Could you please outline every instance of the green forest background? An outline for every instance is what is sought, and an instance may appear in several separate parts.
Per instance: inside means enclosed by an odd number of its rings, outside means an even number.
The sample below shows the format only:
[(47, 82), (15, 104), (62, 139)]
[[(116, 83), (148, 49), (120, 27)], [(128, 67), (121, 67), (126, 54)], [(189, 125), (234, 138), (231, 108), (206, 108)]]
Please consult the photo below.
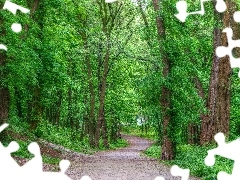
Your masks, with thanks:
[[(233, 162), (217, 156), (216, 164), (212, 167), (205, 166), (204, 161), (208, 150), (216, 147), (214, 135), (219, 132), (223, 132), (228, 142), (239, 137), (240, 133), (240, 80), (238, 76), (238, 68), (231, 69), (228, 57), (218, 58), (215, 54), (216, 47), (223, 45), (227, 46), (227, 36), (221, 31), (226, 27), (232, 27), (234, 33), (233, 39), (240, 39), (240, 27), (233, 19), (234, 12), (239, 10), (240, 0), (233, 1), (225, 0), (228, 10), (223, 13), (215, 12), (216, 1), (204, 2), (205, 15), (190, 15), (183, 24), (173, 15), (178, 13), (176, 7), (177, 0), (149, 0), (127, 1), (120, 0), (110, 4), (102, 0), (50, 0), (18, 0), (11, 1), (31, 10), (29, 15), (18, 11), (16, 16), (7, 10), (2, 10), (5, 0), (0, 0), (0, 23), (1, 43), (7, 45), (8, 51), (0, 50), (0, 123), (8, 122), (10, 126), (1, 135), (1, 141), (8, 143), (12, 140), (18, 139), (19, 144), (25, 148), (30, 141), (37, 141), (41, 139), (64, 146), (77, 152), (91, 153), (100, 150), (125, 146), (126, 142), (120, 138), (120, 132), (143, 136), (155, 140), (155, 144), (144, 153), (150, 156), (157, 157), (163, 163), (176, 164), (183, 168), (190, 168), (192, 174), (209, 180), (216, 179), (216, 174), (221, 170), (231, 173)], [(188, 0), (188, 12), (200, 10), (200, 2), (195, 0)], [(23, 28), (20, 33), (14, 33), (11, 29), (11, 25), (16, 22), (21, 23)], [(29, 156), (27, 151), (22, 150), (15, 155), (25, 158)], [(234, 57), (240, 58), (240, 49), (236, 47), (233, 51)], [(55, 162), (54, 158), (44, 157), (45, 162)], [(137, 124), (137, 119), (142, 120), (141, 125)]]

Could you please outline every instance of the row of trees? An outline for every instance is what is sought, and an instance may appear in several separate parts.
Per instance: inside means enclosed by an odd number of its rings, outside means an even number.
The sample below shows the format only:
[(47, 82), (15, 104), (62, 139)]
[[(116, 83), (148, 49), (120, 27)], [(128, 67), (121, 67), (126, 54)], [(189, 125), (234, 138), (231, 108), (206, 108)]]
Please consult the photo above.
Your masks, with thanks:
[[(119, 134), (120, 120), (131, 118), (137, 113), (137, 105), (132, 97), (133, 93), (133, 85), (127, 84), (135, 79), (138, 75), (134, 72), (143, 68), (138, 62), (134, 62), (129, 59), (126, 60), (125, 49), (128, 45), (132, 35), (136, 33), (130, 29), (135, 22), (135, 6), (130, 2), (121, 2), (113, 4), (108, 4), (101, 0), (95, 2), (87, 1), (80, 2), (75, 0), (57, 1), (50, 2), (38, 0), (18, 1), (17, 4), (30, 9), (30, 15), (22, 14), (19, 11), (15, 17), (9, 11), (1, 11), (1, 30), (3, 37), (3, 41), (9, 48), (7, 52), (1, 51), (1, 124), (9, 119), (18, 119), (19, 123), (22, 121), (29, 123), (29, 130), (34, 131), (38, 128), (39, 123), (46, 120), (57, 126), (69, 127), (74, 131), (78, 132), (80, 138), (89, 137), (89, 143), (95, 147), (99, 146), (100, 139), (104, 139), (104, 144), (107, 148), (110, 141), (115, 141)], [(22, 32), (18, 34), (13, 33), (9, 28), (13, 22), (20, 22), (24, 27)], [(2, 8), (5, 1), (1, 1)], [(132, 104), (128, 104), (131, 100)]]
[[(239, 31), (237, 30), (239, 26), (233, 19), (233, 14), (237, 9), (237, 3), (232, 1), (226, 1), (228, 11), (220, 15), (214, 9), (216, 2), (205, 4), (206, 13), (204, 17), (196, 16), (189, 16), (186, 23), (182, 23), (173, 17), (173, 12), (177, 14), (175, 6), (176, 1), (167, 1), (153, 0), (151, 10), (145, 11), (139, 5), (144, 24), (145, 24), (147, 40), (153, 42), (157, 40), (159, 59), (161, 59), (161, 70), (162, 74), (161, 79), (160, 99), (161, 117), (161, 131), (160, 135), (162, 144), (162, 149), (161, 160), (168, 160), (174, 159), (175, 153), (175, 149), (178, 144), (187, 144), (185, 143), (205, 145), (214, 141), (214, 135), (219, 132), (223, 132), (227, 136), (229, 136), (230, 128), (230, 98), (231, 76), (232, 72), (228, 57), (218, 58), (215, 53), (216, 48), (222, 45), (227, 47), (227, 35), (222, 33), (223, 28), (228, 27), (232, 27), (234, 32), (234, 39), (239, 39)], [(155, 24), (158, 38), (149, 35), (150, 30), (149, 23), (146, 17), (151, 15), (153, 10), (155, 18)], [(188, 9), (194, 11), (200, 6), (199, 2), (189, 3), (193, 6)], [(239, 52), (236, 48), (234, 54), (238, 56)], [(154, 20), (154, 18), (149, 19), (149, 21)], [(236, 94), (231, 95), (236, 96)]]
[[(213, 136), (220, 131), (231, 137), (237, 136), (239, 129), (238, 113), (237, 108), (240, 101), (237, 95), (239, 84), (237, 80), (231, 77), (232, 73), (228, 57), (219, 59), (215, 54), (216, 46), (227, 45), (227, 39), (222, 29), (229, 26), (233, 27), (234, 39), (238, 39), (239, 34), (238, 25), (234, 22), (232, 17), (238, 6), (238, 2), (226, 1), (228, 10), (222, 14), (217, 13), (214, 9), (216, 1), (204, 3), (206, 13), (202, 16), (189, 16), (184, 24), (173, 16), (177, 13), (175, 0), (164, 1), (158, 0), (117, 1), (113, 3), (107, 3), (103, 0), (90, 1), (62, 0), (49, 1), (37, 0), (19, 0), (14, 2), (31, 10), (29, 15), (19, 12), (16, 16), (5, 10), (1, 12), (1, 43), (5, 43), (9, 48), (7, 52), (1, 50), (0, 64), (1, 70), (0, 107), (0, 123), (7, 121), (27, 122), (31, 131), (37, 130), (41, 122), (45, 121), (59, 127), (67, 127), (78, 134), (80, 139), (88, 137), (90, 146), (97, 147), (102, 140), (105, 147), (109, 147), (109, 142), (116, 141), (123, 123), (132, 123), (137, 114), (145, 114), (148, 118), (148, 123), (155, 128), (162, 146), (162, 160), (174, 159), (177, 144), (205, 144), (213, 141)], [(13, 22), (20, 22), (24, 27), (21, 33), (17, 34), (11, 31), (10, 27)], [(189, 2), (189, 11), (195, 11), (200, 8), (199, 2)], [(239, 52), (237, 49), (234, 55), (238, 56)], [(2, 0), (0, 8), (5, 4)], [(230, 119), (230, 108), (232, 114)]]

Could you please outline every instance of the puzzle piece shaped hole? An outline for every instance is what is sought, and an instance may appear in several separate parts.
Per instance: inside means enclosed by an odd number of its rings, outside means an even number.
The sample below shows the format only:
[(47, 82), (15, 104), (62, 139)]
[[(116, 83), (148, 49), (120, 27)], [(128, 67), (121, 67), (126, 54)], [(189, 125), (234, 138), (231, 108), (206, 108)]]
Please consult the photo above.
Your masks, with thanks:
[(220, 58), (227, 56), (229, 57), (229, 53), (230, 54), (233, 56), (231, 57), (236, 59), (235, 60), (234, 62), (239, 60), (240, 62), (240, 47), (234, 47), (232, 50), (227, 47), (223, 46), (218, 46), (220, 47), (217, 47), (216, 51), (216, 55)]
[(29, 152), (28, 149), (28, 144), (22, 141), (17, 141), (19, 145), (19, 147), (20, 147), (18, 151), (11, 153), (11, 155), (16, 162), (21, 166), (27, 163), (30, 160), (23, 160), (20, 158), (16, 158), (17, 156), (20, 157), (25, 157), (27, 159), (31, 159), (35, 156)]
[(236, 11), (233, 16), (235, 21), (235, 22), (240, 23), (240, 11)]
[[(207, 2), (212, 1), (210, 0), (200, 0), (200, 9), (199, 7), (197, 8), (193, 6), (195, 4), (191, 4), (191, 6), (188, 6), (187, 2), (185, 0), (181, 0), (176, 3), (176, 8), (178, 12), (178, 14), (175, 14), (175, 17), (179, 19), (181, 22), (185, 22), (186, 18), (190, 15), (196, 14), (203, 15), (204, 15), (205, 12), (204, 7), (204, 3)], [(215, 7), (217, 11), (221, 13), (225, 11), (226, 11), (227, 7), (225, 2), (223, 1), (225, 0), (216, 0), (216, 5)], [(196, 10), (197, 9), (199, 10)]]
[[(222, 174), (228, 174), (228, 175), (232, 174), (232, 170), (234, 166), (234, 161), (218, 155), (214, 155), (216, 156), (207, 156), (204, 161), (205, 161), (205, 165), (212, 167), (212, 169), (216, 169), (217, 167), (222, 166), (223, 168), (222, 164), (224, 163), (225, 164), (229, 164), (225, 166), (224, 167), (226, 168), (221, 169), (221, 171), (219, 172), (225, 172)], [(221, 173), (220, 173), (220, 177), (222, 176)], [(218, 177), (219, 175), (219, 174), (217, 175)], [(224, 176), (225, 178), (225, 175)]]

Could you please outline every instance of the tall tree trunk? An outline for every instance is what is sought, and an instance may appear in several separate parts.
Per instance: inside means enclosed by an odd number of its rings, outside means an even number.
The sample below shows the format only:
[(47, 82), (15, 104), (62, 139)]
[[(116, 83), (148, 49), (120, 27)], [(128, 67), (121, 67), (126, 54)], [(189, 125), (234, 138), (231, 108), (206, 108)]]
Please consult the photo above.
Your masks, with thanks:
[(188, 140), (188, 144), (199, 144), (199, 126), (197, 124), (191, 123), (188, 125), (188, 134), (187, 132)]
[[(101, 133), (104, 141), (104, 145), (108, 148), (108, 139), (107, 124), (105, 118), (104, 108), (106, 95), (107, 83), (107, 76), (109, 72), (110, 68), (109, 67), (110, 54), (111, 46), (111, 34), (113, 30), (113, 28), (117, 25), (116, 21), (120, 19), (123, 8), (123, 3), (117, 3), (114, 5), (106, 2), (102, 0), (96, 0), (97, 5), (98, 4), (99, 8), (99, 12), (100, 16), (99, 17), (102, 24), (102, 31), (106, 39), (105, 44), (106, 48), (105, 49), (105, 56), (101, 59), (103, 59), (103, 61), (99, 61), (99, 65), (98, 69), (103, 63), (103, 68), (99, 69), (102, 73), (97, 72), (99, 73), (97, 74), (101, 74), (99, 81), (99, 104), (98, 113), (97, 124), (95, 134), (95, 146), (98, 147)], [(98, 44), (100, 48), (102, 47), (102, 43)], [(131, 20), (130, 19), (129, 24), (133, 21)], [(99, 54), (99, 58), (103, 55)], [(101, 49), (100, 49), (99, 49), (102, 53)], [(110, 59), (113, 60), (114, 58)]]
[[(2, 69), (0, 71), (0, 125), (7, 121), (9, 113), (10, 97), (9, 91), (7, 87), (2, 85), (2, 82), (5, 77), (6, 77), (6, 73), (3, 67), (6, 63), (6, 53), (2, 50), (1, 49), (0, 56), (0, 66)], [(4, 36), (6, 34), (6, 30), (4, 29), (3, 28), (4, 19), (0, 19), (1, 30), (0, 31), (2, 36)], [(4, 4), (5, 3), (1, 3), (0, 6), (1, 10), (3, 8)]]
[(72, 102), (73, 104), (72, 99), (72, 90), (70, 86), (68, 89), (68, 117), (67, 115), (68, 120), (69, 124), (70, 122), (69, 127), (74, 128), (73, 112)]
[[(39, 86), (34, 86), (36, 87), (29, 87), (29, 91), (33, 93), (33, 98), (30, 103), (29, 101), (28, 104), (28, 109), (31, 111), (26, 113), (28, 113), (27, 118), (30, 124), (30, 130), (34, 130), (36, 129), (39, 122), (42, 118), (43, 114), (43, 108), (41, 104), (41, 90)], [(27, 0), (27, 4), (30, 10), (30, 18), (34, 19), (34, 15), (39, 6), (40, 0)], [(27, 32), (29, 31), (29, 26), (27, 23), (24, 27), (25, 33), (26, 34), (22, 36), (22, 39), (26, 39), (28, 34)], [(38, 16), (37, 18), (39, 18)]]
[[(83, 13), (79, 11), (78, 18), (79, 18), (79, 22), (82, 23), (83, 27), (86, 27), (80, 29), (79, 34), (81, 35), (83, 42), (84, 49), (86, 53), (85, 56), (85, 63), (87, 71), (87, 78), (89, 91), (90, 99), (90, 109), (89, 116), (86, 114), (84, 114), (83, 120), (84, 118), (85, 132), (87, 132), (90, 136), (90, 140), (89, 142), (92, 147), (95, 145), (95, 128), (96, 124), (95, 119), (95, 94), (94, 90), (93, 73), (91, 62), (91, 61), (88, 44), (88, 37), (86, 31), (86, 30), (88, 27), (87, 25), (88, 21), (88, 17), (85, 17), (87, 16), (80, 14)], [(78, 2), (73, 0), (72, 2), (76, 7), (80, 7), (78, 3), (76, 3)], [(87, 94), (86, 92), (86, 96), (87, 98)]]
[(215, 28), (214, 31), (214, 41), (213, 39), (214, 45), (214, 54), (212, 64), (210, 79), (208, 96), (207, 105), (207, 109), (209, 110), (209, 114), (204, 116), (202, 116), (200, 142), (200, 144), (203, 144), (210, 141), (211, 139), (212, 141), (215, 134), (216, 134), (215, 127), (216, 103), (218, 94), (217, 89), (218, 84), (219, 68), (219, 59), (215, 54), (216, 47), (220, 46), (220, 43), (221, 33), (220, 29)]
[(43, 109), (41, 104), (40, 87), (35, 87), (33, 91), (34, 95), (33, 93), (33, 103), (31, 103), (29, 104), (33, 106), (31, 108), (33, 112), (32, 114), (31, 112), (32, 116), (30, 120), (29, 118), (30, 122), (30, 130), (34, 130), (36, 129), (39, 122), (42, 118), (43, 113)]
[[(72, 86), (71, 82), (69, 86), (68, 89), (68, 96), (67, 94), (68, 98), (67, 97), (68, 105), (68, 113), (67, 118), (69, 123), (69, 127), (72, 129), (74, 129), (74, 119), (73, 115), (74, 117), (73, 112), (73, 93)], [(75, 62), (72, 62), (71, 58), (68, 58), (68, 68), (67, 70), (69, 78), (70, 76), (71, 81), (73, 80), (73, 71), (74, 67), (73, 63)]]
[[(188, 138), (188, 144), (199, 144), (200, 142), (200, 131), (201, 127), (197, 124), (193, 123), (190, 123), (188, 126), (188, 130), (187, 134)], [(193, 83), (195, 84), (195, 88), (197, 89), (199, 97), (204, 101), (205, 101), (205, 96), (201, 81), (199, 79), (196, 75), (193, 79)], [(202, 115), (201, 113), (200, 118), (202, 121), (206, 119), (204, 118), (207, 118), (207, 116), (203, 114)]]
[(102, 128), (102, 133), (103, 137), (104, 145), (106, 148), (109, 148), (108, 140), (108, 136), (107, 125), (105, 118), (105, 113), (104, 111), (104, 116)]
[[(4, 87), (1, 84), (0, 87), (0, 124), (2, 124), (7, 121), (8, 117), (9, 110), (9, 106), (10, 98), (8, 88)], [(0, 61), (2, 60), (1, 58), (3, 57), (0, 57)], [(1, 62), (0, 64), (1, 66)]]
[[(95, 141), (95, 96), (93, 80), (92, 73), (92, 67), (91, 65), (89, 53), (88, 53), (87, 53), (85, 57), (85, 62), (87, 70), (88, 84), (90, 95), (90, 103), (89, 122), (85, 122), (88, 124), (90, 136), (90, 145), (93, 146), (94, 146), (95, 142), (94, 139)], [(81, 35), (84, 42), (84, 49), (88, 52), (88, 46), (87, 36), (85, 32), (81, 32)]]
[[(165, 86), (163, 86), (162, 89), (160, 101), (162, 111), (163, 125), (163, 134), (162, 132), (163, 139), (162, 150), (161, 159), (164, 160), (170, 160), (174, 158), (174, 150), (172, 141), (169, 136), (168, 129), (171, 118), (170, 113), (169, 111), (171, 107), (170, 102), (170, 96), (171, 94), (169, 89)], [(152, 0), (154, 8), (155, 13), (157, 14), (156, 18), (156, 22), (158, 35), (159, 44), (161, 44), (161, 41), (164, 40), (165, 36), (165, 30), (164, 23), (159, 14), (160, 14), (160, 7), (159, 3), (162, 1), (158, 0)], [(162, 56), (163, 70), (163, 77), (167, 80), (170, 70), (170, 61), (167, 57), (165, 52), (161, 45), (159, 45), (160, 52)]]
[[(214, 142), (214, 135), (219, 132), (223, 132), (227, 137), (229, 133), (230, 109), (230, 83), (231, 69), (228, 55), (222, 58), (218, 58), (215, 54), (215, 51), (218, 46), (227, 46), (228, 44), (227, 37), (225, 33), (223, 34), (220, 29), (216, 28), (214, 30), (214, 53), (212, 65), (211, 75), (209, 89), (207, 105), (209, 111), (209, 115), (203, 116), (201, 126), (201, 131), (200, 144), (202, 144)], [(232, 18), (233, 14), (236, 10), (236, 4), (229, 0), (226, 1), (228, 10), (222, 15), (224, 16), (220, 18), (216, 11), (215, 13), (216, 21), (219, 22), (221, 18), (223, 22), (223, 27), (232, 27), (236, 26)]]
[[(63, 96), (62, 94), (63, 94), (62, 90), (60, 90), (56, 93), (58, 98), (57, 100), (52, 106), (53, 111), (54, 115), (53, 119), (54, 118), (53, 122), (55, 126), (56, 124), (57, 126), (61, 123), (60, 122), (61, 108)], [(69, 127), (71, 124), (72, 123), (68, 121), (69, 125), (68, 123)]]
[(101, 129), (103, 129), (103, 131), (102, 131), (105, 143), (105, 146), (109, 147), (108, 146), (107, 133), (107, 129), (104, 130), (105, 122), (104, 106), (105, 102), (106, 93), (107, 81), (107, 77), (109, 69), (109, 60), (110, 56), (109, 47), (107, 47), (107, 51), (104, 58), (103, 69), (103, 74), (101, 78), (101, 85), (99, 101), (100, 105), (99, 103), (98, 116), (96, 129), (95, 138), (95, 146), (97, 147), (99, 146), (100, 134)]

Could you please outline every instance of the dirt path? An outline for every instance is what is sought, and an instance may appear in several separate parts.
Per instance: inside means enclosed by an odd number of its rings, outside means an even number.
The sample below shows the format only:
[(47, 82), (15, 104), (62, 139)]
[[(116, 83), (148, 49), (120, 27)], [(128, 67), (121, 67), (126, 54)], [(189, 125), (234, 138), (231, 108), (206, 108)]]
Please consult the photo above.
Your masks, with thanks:
[[(106, 151), (97, 153), (93, 155), (84, 155), (76, 153), (74, 155), (70, 152), (66, 153), (66, 157), (71, 161), (71, 165), (67, 172), (70, 178), (74, 180), (78, 180), (84, 175), (88, 175), (94, 180), (154, 180), (156, 176), (164, 176), (166, 180), (176, 180), (181, 178), (172, 177), (170, 173), (170, 169), (164, 165), (158, 163), (156, 159), (153, 159), (142, 156), (140, 156), (140, 153), (151, 145), (150, 141), (137, 137), (127, 135), (123, 135), (123, 138), (127, 139), (130, 145), (127, 147), (112, 151)], [(198, 180), (195, 178), (190, 178), (190, 180)]]

